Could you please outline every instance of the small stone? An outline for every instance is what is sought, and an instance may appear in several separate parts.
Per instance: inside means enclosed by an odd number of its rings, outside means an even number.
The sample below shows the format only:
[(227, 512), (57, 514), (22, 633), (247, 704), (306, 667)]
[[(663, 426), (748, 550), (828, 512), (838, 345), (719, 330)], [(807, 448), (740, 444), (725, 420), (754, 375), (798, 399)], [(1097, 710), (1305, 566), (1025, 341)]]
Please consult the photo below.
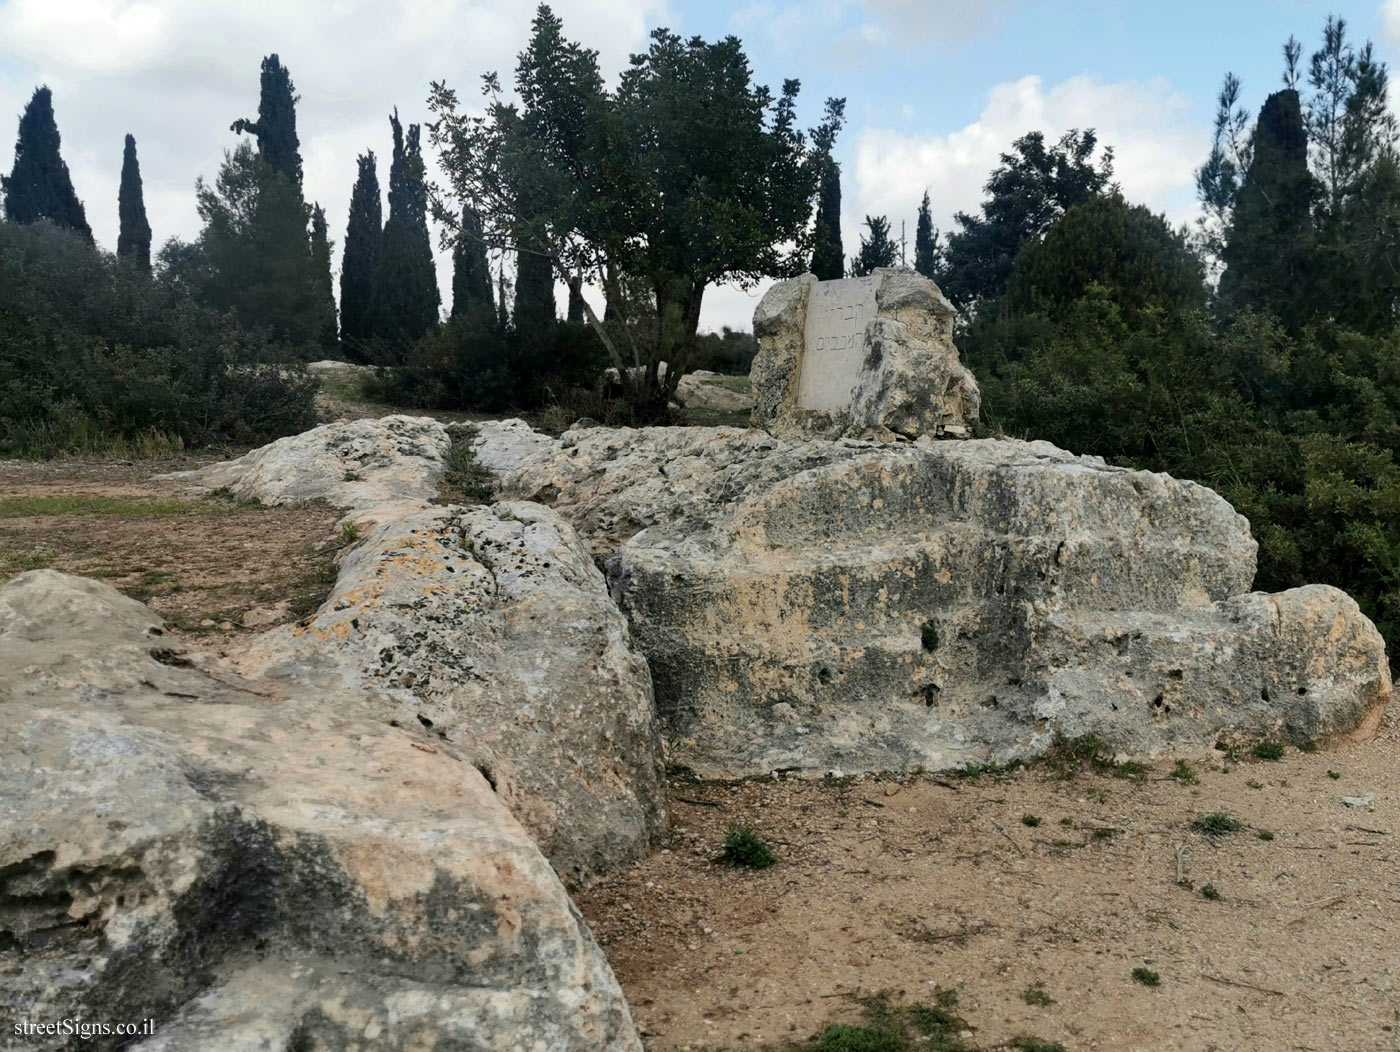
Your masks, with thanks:
[(1348, 807), (1359, 808), (1371, 807), (1374, 802), (1374, 798), (1373, 794), (1367, 794), (1355, 796), (1343, 796), (1340, 798), (1342, 803)]

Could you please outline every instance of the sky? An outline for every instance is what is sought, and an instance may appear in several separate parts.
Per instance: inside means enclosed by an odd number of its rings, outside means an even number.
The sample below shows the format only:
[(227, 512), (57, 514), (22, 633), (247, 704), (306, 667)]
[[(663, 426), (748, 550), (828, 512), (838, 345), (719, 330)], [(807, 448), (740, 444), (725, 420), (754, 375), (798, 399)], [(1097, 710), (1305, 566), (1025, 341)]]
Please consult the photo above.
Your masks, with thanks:
[[(1196, 216), (1192, 174), (1209, 149), (1216, 94), (1227, 70), (1242, 77), (1244, 102), (1254, 110), (1282, 81), (1281, 43), (1295, 34), (1310, 53), (1330, 12), (1346, 18), (1354, 41), (1372, 39), (1381, 58), (1400, 68), (1400, 1), (1346, 3), (1305, 0), (843, 0), (553, 0), (568, 35), (597, 50), (610, 83), (658, 25), (688, 35), (741, 37), (760, 84), (800, 79), (799, 117), (814, 127), (828, 96), (847, 98), (847, 123), (835, 150), (843, 171), (843, 234), (847, 255), (857, 252), (863, 215), (888, 215), (897, 234), (904, 222), (912, 253), (914, 218), (922, 193), (929, 192), (936, 225), (947, 230), (957, 210), (976, 211), (987, 175), (1015, 138), (1034, 129), (1056, 138), (1067, 129), (1092, 127), (1115, 152), (1115, 177), (1126, 197), (1183, 224)], [(485, 0), (0, 0), (0, 118), (16, 120), (37, 84), (51, 87), (65, 158), (99, 244), (114, 249), (123, 136), (136, 135), (154, 240), (198, 235), (194, 180), (215, 177), (223, 156), (239, 139), (228, 127), (238, 117), (256, 117), (260, 60), (278, 52), (296, 84), (306, 197), (325, 206), (339, 254), (359, 152), (375, 150), (384, 188), (391, 145), (388, 115), (396, 106), (405, 122), (425, 121), (429, 81), (446, 80), (466, 100), (476, 99), (480, 74), (496, 69), (507, 81), (528, 34), (531, 6)], [(761, 287), (750, 290), (727, 287), (708, 291), (701, 328), (749, 328)], [(438, 254), (445, 308), (450, 301), (450, 261)]]

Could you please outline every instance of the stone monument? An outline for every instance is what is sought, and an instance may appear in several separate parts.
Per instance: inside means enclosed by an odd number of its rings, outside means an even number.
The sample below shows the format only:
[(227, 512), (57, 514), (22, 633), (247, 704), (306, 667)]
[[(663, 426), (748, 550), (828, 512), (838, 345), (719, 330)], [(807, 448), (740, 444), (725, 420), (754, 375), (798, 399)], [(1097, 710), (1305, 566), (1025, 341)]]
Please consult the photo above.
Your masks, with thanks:
[(776, 434), (816, 437), (861, 437), (887, 440), (968, 435), (979, 413), (980, 395), (975, 379), (960, 361), (952, 339), (954, 310), (933, 282), (906, 268), (879, 268), (869, 276), (822, 282), (809, 274), (773, 286), (754, 312), (754, 332), (761, 345), (750, 375), (755, 396), (754, 423)]

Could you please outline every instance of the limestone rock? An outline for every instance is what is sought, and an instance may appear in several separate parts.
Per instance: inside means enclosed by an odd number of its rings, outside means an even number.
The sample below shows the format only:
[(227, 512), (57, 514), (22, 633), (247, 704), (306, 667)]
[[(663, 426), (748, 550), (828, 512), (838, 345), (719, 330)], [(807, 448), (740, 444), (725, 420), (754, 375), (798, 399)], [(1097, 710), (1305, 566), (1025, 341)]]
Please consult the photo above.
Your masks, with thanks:
[(954, 310), (932, 281), (903, 268), (880, 268), (868, 277), (819, 282), (810, 274), (773, 286), (760, 303), (754, 315), (754, 331), (761, 347), (751, 370), (755, 424), (777, 435), (805, 437), (863, 437), (890, 440), (965, 433), (977, 421), (981, 396), (973, 375), (962, 365), (952, 339)]
[(687, 408), (707, 409), (726, 412), (739, 412), (752, 409), (755, 403), (751, 390), (735, 390), (732, 381), (743, 378), (725, 376), (706, 370), (697, 370), (680, 377), (675, 395), (676, 400)]
[(607, 563), (610, 585), (652, 667), (658, 706), (674, 759), (709, 777), (751, 776), (777, 769), (876, 771), (1034, 757), (1060, 734), (1098, 733), (1113, 750), (1146, 757), (1164, 749), (1208, 749), (1221, 734), (1278, 735), (1325, 744), (1372, 731), (1391, 694), (1382, 638), (1346, 595), (1320, 585), (1269, 596), (1251, 592), (1256, 549), (1246, 521), (1212, 490), (1167, 476), (1116, 468), (1035, 441), (877, 443), (782, 438), (734, 429), (588, 429), (548, 440), (516, 421), (484, 426), (473, 445), (479, 461), (498, 474), (505, 493), (550, 502)]
[(381, 418), (336, 422), (278, 440), (231, 461), (169, 476), (200, 492), (226, 488), (236, 497), (276, 504), (322, 499), (355, 512), (397, 505), (420, 508), (434, 497), (451, 441), (446, 426), (430, 418), (395, 415)]
[(603, 578), (570, 526), (547, 508), (530, 503), (502, 503), (490, 507), (434, 508), (383, 523), (344, 557), (334, 591), (318, 612), (302, 622), (273, 629), (252, 642), (235, 660), (245, 675), (282, 681), (303, 694), (325, 689), (361, 695), (373, 711), (404, 726), (427, 728), (481, 770), (567, 882), (574, 885), (640, 857), (666, 828), (664, 769), (647, 664), (632, 648), (627, 622), (611, 601)]
[[(157, 1021), (157, 1032), (134, 1046), (148, 1051), (300, 1050), (364, 1047), (387, 1050), (641, 1050), (617, 982), (548, 863), (475, 767), (452, 745), (418, 727), (394, 729), (343, 693), (290, 694), (205, 667), (202, 657), (170, 650), (157, 617), (104, 584), (36, 570), (0, 587), (0, 886), (0, 1031), (14, 1035), (17, 1021)], [(62, 1035), (25, 1037), (22, 1047), (57, 1052), (77, 1040)], [(110, 1034), (81, 1043), (99, 1052), (133, 1045)]]

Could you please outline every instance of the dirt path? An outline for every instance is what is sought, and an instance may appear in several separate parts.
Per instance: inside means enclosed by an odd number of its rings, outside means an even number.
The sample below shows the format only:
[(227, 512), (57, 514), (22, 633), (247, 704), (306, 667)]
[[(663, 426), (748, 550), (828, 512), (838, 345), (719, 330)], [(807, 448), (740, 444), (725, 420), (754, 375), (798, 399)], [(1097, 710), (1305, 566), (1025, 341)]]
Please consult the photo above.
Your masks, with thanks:
[(242, 504), (226, 498), (188, 499), (174, 483), (153, 479), (154, 475), (196, 466), (200, 460), (103, 462), (64, 461), (32, 462), (0, 461), (0, 583), (29, 569), (50, 568), (100, 579), (152, 607), (180, 634), (199, 636), (257, 631), (307, 614), (320, 602), (332, 583), (339, 513), (324, 505), (270, 507)]
[[(1400, 1048), (1400, 736), (1392, 721), (1377, 740), (1335, 754), (1288, 751), (1282, 761), (1193, 763), (1199, 785), (1170, 778), (1171, 763), (1154, 765), (1140, 781), (1089, 772), (1067, 780), (1039, 767), (1004, 776), (826, 783), (780, 781), (672, 787), (674, 831), (666, 850), (580, 897), (580, 906), (608, 953), (651, 1050), (780, 1048), (862, 1014), (853, 997), (885, 993), (894, 1003), (932, 1002), (936, 988), (957, 988), (961, 1015), (976, 1028), (967, 1041), (987, 1049), (1025, 1033), (1078, 1050), (1392, 1050)], [(774, 848), (780, 862), (766, 871), (736, 871), (712, 862), (729, 823), (751, 824)], [(1190, 831), (1190, 823), (1210, 811), (1235, 815), (1245, 828), (1214, 839)], [(1373, 808), (1347, 808), (1341, 795), (1375, 795)], [(1176, 845), (1185, 843), (1185, 884), (1176, 883)], [(1159, 973), (1157, 988), (1133, 980), (1135, 967)]]

